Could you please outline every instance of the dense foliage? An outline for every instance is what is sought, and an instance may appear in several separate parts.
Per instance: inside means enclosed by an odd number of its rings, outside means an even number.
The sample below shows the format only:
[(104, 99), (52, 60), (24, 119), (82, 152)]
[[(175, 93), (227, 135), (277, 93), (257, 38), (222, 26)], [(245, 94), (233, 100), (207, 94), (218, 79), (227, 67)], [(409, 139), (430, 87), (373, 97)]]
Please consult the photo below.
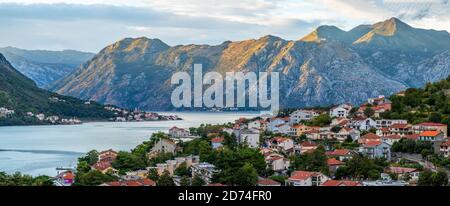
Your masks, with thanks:
[(406, 90), (404, 96), (396, 95), (390, 97), (392, 104), (392, 111), (384, 113), (382, 116), (383, 118), (398, 119), (407, 119), (410, 123), (414, 124), (428, 121), (447, 124), (450, 130), (450, 75), (447, 79), (434, 83), (428, 83), (423, 89), (411, 88)]
[(53, 186), (53, 181), (50, 177), (46, 176), (41, 176), (33, 177), (29, 175), (24, 175), (18, 172), (15, 173), (10, 175), (4, 172), (0, 172), (0, 186)]
[(360, 155), (358, 155), (346, 161), (344, 166), (338, 168), (335, 175), (337, 179), (353, 178), (360, 179), (369, 179), (376, 180), (380, 178), (380, 174), (384, 171), (383, 170), (388, 164), (382, 159), (370, 159), (367, 157)]
[(292, 156), (291, 159), (292, 164), (291, 165), (291, 169), (295, 170), (312, 171), (318, 171), (327, 174), (329, 173), (329, 169), (327, 163), (327, 157), (325, 154), (325, 149), (321, 146), (320, 145), (317, 149), (310, 153), (306, 153), (299, 155)]

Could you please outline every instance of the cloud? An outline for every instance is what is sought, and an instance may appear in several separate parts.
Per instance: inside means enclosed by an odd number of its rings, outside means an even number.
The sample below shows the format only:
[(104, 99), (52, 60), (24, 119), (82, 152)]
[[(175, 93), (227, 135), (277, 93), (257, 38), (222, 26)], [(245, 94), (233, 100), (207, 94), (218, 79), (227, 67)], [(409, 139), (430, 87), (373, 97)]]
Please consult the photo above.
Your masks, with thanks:
[(312, 0), (308, 1), (288, 0), (153, 0), (76, 0), (0, 0), (0, 46), (14, 46), (35, 49), (63, 49), (67, 48), (91, 51), (98, 51), (108, 44), (126, 37), (146, 36), (152, 38), (159, 38), (171, 45), (195, 43), (200, 44), (219, 44), (226, 40), (240, 40), (259, 37), (269, 34), (275, 35), (287, 39), (298, 39), (305, 35), (318, 26), (324, 24), (333, 25), (348, 30), (360, 24), (371, 24), (395, 16), (416, 27), (450, 30), (449, 0)]

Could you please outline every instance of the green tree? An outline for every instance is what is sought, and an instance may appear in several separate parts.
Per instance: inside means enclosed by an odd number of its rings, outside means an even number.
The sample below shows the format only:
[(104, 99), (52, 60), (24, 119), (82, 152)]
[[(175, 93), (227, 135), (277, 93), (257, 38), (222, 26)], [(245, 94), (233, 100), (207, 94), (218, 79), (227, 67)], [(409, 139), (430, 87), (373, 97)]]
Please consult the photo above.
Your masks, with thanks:
[(369, 117), (373, 116), (375, 112), (374, 111), (371, 107), (367, 107), (364, 111), (363, 110), (364, 116)]
[(433, 173), (429, 170), (427, 169), (423, 171), (419, 174), (418, 185), (421, 186), (431, 186), (433, 183), (432, 177)]
[(90, 165), (85, 161), (80, 161), (79, 163), (78, 161), (77, 169), (77, 173), (86, 173), (90, 171), (91, 169)]
[(292, 157), (291, 156), (292, 163), (291, 165), (292, 169), (296, 170), (315, 171), (319, 171), (325, 174), (329, 174), (329, 169), (327, 164), (327, 160), (328, 158), (325, 154), (325, 149), (321, 146), (318, 147), (318, 148), (311, 153), (305, 153), (300, 155), (296, 155)]
[(75, 180), (74, 186), (97, 186), (103, 183), (117, 180), (117, 178), (113, 176), (108, 175), (96, 170), (90, 170), (89, 172), (85, 173), (77, 173)]
[(191, 181), (189, 177), (187, 176), (183, 176), (180, 180), (180, 186), (189, 186), (191, 185)]
[(90, 165), (91, 165), (95, 164), (98, 160), (98, 155), (99, 155), (98, 151), (94, 150), (92, 150), (87, 153), (86, 154), (85, 156), (78, 158), (78, 160), (79, 162), (84, 161), (88, 163)]
[(175, 184), (172, 177), (171, 177), (169, 172), (166, 169), (161, 176), (159, 178), (157, 182), (157, 185), (160, 186), (175, 186)]
[(146, 167), (146, 163), (139, 157), (133, 154), (128, 152), (120, 151), (117, 156), (115, 160), (113, 161), (112, 166), (116, 169), (118, 169), (121, 174), (122, 174), (126, 172), (140, 169), (144, 169)]
[(192, 180), (192, 186), (204, 186), (206, 183), (202, 178), (196, 175), (195, 174)]
[(444, 170), (440, 170), (437, 172), (432, 174), (431, 179), (431, 185), (434, 186), (444, 186), (448, 185), (448, 178), (447, 174)]
[(152, 180), (156, 182), (157, 180), (158, 182), (159, 176), (157, 169), (153, 168), (152, 168), (148, 171), (147, 178)]
[(238, 186), (255, 186), (258, 179), (258, 174), (256, 170), (253, 166), (253, 165), (249, 163), (246, 163), (235, 173), (234, 178), (234, 183)]
[(185, 176), (189, 177), (191, 175), (191, 171), (190, 168), (187, 167), (187, 164), (188, 163), (184, 162), (182, 163), (175, 169), (174, 174), (181, 177)]

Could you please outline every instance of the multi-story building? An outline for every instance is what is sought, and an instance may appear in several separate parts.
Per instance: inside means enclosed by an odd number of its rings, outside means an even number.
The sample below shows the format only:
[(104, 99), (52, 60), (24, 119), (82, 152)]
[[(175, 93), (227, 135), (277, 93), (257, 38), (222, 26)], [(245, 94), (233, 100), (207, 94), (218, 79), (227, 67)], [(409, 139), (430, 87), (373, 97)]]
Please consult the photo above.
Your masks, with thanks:
[(211, 183), (211, 179), (214, 177), (212, 176), (218, 172), (218, 171), (215, 166), (209, 163), (203, 162), (201, 163), (200, 163), (192, 165), (191, 169), (192, 173), (192, 177), (197, 176), (203, 179), (207, 184)]

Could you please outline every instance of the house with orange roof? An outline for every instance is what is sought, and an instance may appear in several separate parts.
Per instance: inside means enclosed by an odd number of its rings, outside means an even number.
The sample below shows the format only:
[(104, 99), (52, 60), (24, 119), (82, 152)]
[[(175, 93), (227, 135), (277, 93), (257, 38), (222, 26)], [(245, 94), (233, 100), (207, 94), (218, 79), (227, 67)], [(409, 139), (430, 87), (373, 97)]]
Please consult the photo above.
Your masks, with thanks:
[(360, 137), (361, 132), (358, 130), (351, 128), (347, 127), (343, 127), (337, 134), (336, 132), (336, 139), (339, 141), (344, 141), (348, 138), (346, 137), (351, 137), (353, 140), (354, 141), (358, 140)]
[(313, 151), (317, 149), (318, 147), (318, 145), (316, 143), (307, 141), (305, 142), (304, 142), (299, 145), (300, 149), (300, 153), (303, 154), (303, 153)]
[(117, 170), (113, 168), (111, 162), (105, 161), (100, 161), (91, 166), (91, 168), (101, 172), (105, 174), (105, 173), (110, 172), (117, 172)]
[(290, 177), (286, 180), (286, 185), (291, 186), (317, 186), (321, 185), (325, 182), (330, 179), (329, 177), (319, 172), (301, 171), (295, 171), (293, 172), (292, 172)]
[(363, 144), (367, 142), (374, 141), (381, 141), (381, 137), (373, 133), (366, 133), (368, 134), (364, 135), (358, 139), (358, 143)]
[(321, 132), (317, 129), (312, 129), (314, 130), (311, 130), (303, 132), (303, 133), (306, 137), (307, 139), (312, 140), (319, 140), (321, 138), (320, 133)]
[(104, 161), (113, 162), (116, 158), (118, 153), (115, 151), (111, 149), (107, 150), (106, 150), (99, 153), (98, 157), (98, 161)]
[(389, 161), (390, 161), (391, 157), (391, 145), (385, 142), (383, 142), (379, 140), (380, 141), (368, 141), (362, 144), (362, 145), (359, 150), (359, 152), (366, 156), (370, 158), (384, 158)]
[(326, 154), (327, 156), (336, 158), (337, 160), (342, 161), (350, 159), (355, 155), (355, 152), (347, 149), (337, 149), (333, 151), (327, 151)]
[(269, 148), (282, 152), (292, 152), (294, 147), (294, 142), (292, 139), (284, 137), (276, 137), (267, 141), (267, 144)]
[(281, 173), (282, 173), (288, 169), (290, 165), (290, 160), (282, 155), (274, 153), (272, 154), (271, 154), (266, 157), (265, 158), (266, 163), (270, 169), (271, 169), (276, 172)]
[(191, 134), (190, 133), (188, 130), (174, 126), (175, 127), (170, 128), (169, 131), (169, 135), (174, 138), (182, 138), (187, 137)]
[(424, 131), (419, 134), (419, 140), (424, 141), (433, 141), (431, 142), (438, 141), (443, 141), (445, 137), (443, 132), (438, 130), (435, 130), (431, 131)]
[(356, 181), (344, 180), (327, 180), (321, 185), (319, 186), (363, 186), (361, 182)]
[(414, 133), (419, 134), (425, 131), (440, 131), (444, 134), (444, 138), (448, 136), (447, 129), (447, 125), (445, 124), (430, 122), (425, 122), (423, 123), (417, 124), (412, 126), (412, 131), (413, 129)]
[(441, 154), (445, 157), (450, 158), (450, 140), (446, 140), (448, 141), (442, 143), (440, 146), (440, 151), (439, 149), (440, 154)]
[(391, 145), (392, 145), (396, 142), (400, 141), (402, 138), (402, 136), (398, 135), (387, 135), (389, 136), (385, 136), (381, 137), (382, 141)]
[(345, 166), (345, 163), (334, 158), (329, 158), (328, 160), (327, 158), (327, 163), (330, 173), (331, 174), (335, 174), (335, 173), (339, 167), (343, 166), (344, 164)]
[(219, 148), (223, 146), (224, 138), (222, 137), (216, 137), (211, 139), (212, 148), (215, 149)]
[(420, 172), (418, 169), (414, 168), (396, 167), (389, 167), (387, 170), (388, 173), (397, 174), (399, 179), (404, 179), (404, 178), (407, 174), (411, 179), (413, 181), (418, 181), (420, 173)]
[(305, 132), (313, 130), (319, 130), (320, 128), (321, 127), (313, 126), (309, 126), (302, 124), (297, 124), (299, 125), (294, 125), (291, 127), (291, 131), (290, 133), (295, 136), (301, 136)]

